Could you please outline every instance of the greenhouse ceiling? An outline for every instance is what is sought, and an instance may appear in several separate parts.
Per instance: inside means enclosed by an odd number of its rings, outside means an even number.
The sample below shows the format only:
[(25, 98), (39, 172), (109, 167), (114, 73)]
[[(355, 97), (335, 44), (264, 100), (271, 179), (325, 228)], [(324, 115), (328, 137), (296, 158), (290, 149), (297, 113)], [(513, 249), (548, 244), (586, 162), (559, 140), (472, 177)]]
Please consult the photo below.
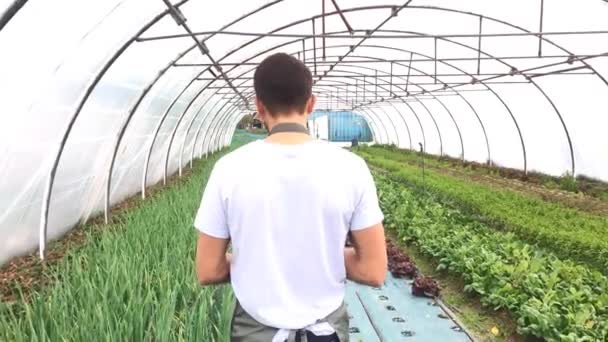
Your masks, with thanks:
[(37, 245), (43, 255), (47, 239), (58, 237), (76, 223), (102, 211), (108, 216), (110, 206), (140, 191), (145, 198), (147, 187), (181, 170), (188, 162), (228, 145), (240, 118), (253, 112), (253, 71), (264, 57), (275, 52), (288, 52), (305, 62), (313, 73), (319, 111), (356, 113), (366, 118), (376, 142), (416, 150), (420, 143), (428, 153), (555, 175), (572, 174), (608, 180), (608, 3), (603, 0), (576, 2), (557, 0), (474, 1), (420, 0), (378, 2), (357, 0), (276, 1), (126, 0), (82, 1), (4, 0), (0, 1), (0, 145), (2, 152), (0, 191), (0, 263)]

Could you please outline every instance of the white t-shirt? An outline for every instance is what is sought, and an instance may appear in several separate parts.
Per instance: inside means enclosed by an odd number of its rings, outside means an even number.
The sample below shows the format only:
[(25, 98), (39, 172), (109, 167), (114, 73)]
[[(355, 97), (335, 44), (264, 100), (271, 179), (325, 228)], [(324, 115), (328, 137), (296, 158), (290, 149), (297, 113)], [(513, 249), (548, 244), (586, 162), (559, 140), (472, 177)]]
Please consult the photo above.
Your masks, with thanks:
[(231, 267), (231, 282), (236, 296), (245, 311), (262, 324), (281, 329), (301, 329), (328, 315), (343, 303), (346, 277), (343, 253), (347, 232), (367, 228), (383, 221), (383, 215), (379, 207), (375, 184), (364, 160), (352, 153), (324, 142), (313, 141), (297, 145), (278, 145), (260, 140), (244, 146), (220, 159), (216, 164), (209, 178), (195, 222), (195, 227), (203, 233), (218, 238), (231, 239), (233, 256)]

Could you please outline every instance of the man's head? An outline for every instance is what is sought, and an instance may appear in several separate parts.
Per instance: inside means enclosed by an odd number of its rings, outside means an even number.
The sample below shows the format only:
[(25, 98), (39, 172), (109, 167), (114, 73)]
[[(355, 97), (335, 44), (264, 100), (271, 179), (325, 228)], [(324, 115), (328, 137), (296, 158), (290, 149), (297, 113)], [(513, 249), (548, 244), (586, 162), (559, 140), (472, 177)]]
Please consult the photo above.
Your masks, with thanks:
[(256, 96), (256, 104), (259, 117), (264, 121), (275, 121), (283, 117), (309, 114), (314, 108), (315, 102), (315, 98), (312, 94), (312, 75), (310, 71), (304, 63), (290, 55), (283, 53), (277, 53), (266, 58), (258, 67), (254, 75), (254, 85)]

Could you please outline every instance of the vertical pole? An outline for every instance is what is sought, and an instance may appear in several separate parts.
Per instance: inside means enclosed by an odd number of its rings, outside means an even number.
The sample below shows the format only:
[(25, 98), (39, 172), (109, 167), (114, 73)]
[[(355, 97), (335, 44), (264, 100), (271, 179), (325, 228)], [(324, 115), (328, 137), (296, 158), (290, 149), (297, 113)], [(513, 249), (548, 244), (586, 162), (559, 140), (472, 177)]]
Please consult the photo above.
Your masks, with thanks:
[(544, 0), (540, 0), (540, 12), (539, 35), (539, 42), (538, 57), (541, 57), (542, 55), (542, 42), (543, 38), (542, 38), (544, 13)]
[(355, 88), (356, 86), (355, 93), (355, 103), (358, 104), (359, 102), (358, 94), (359, 84), (358, 78), (356, 78), (356, 84)]
[(477, 75), (481, 74), (480, 73), (481, 56), (482, 32), (483, 17), (481, 16), (479, 16), (479, 28), (478, 45), (478, 49), (477, 70)]
[(363, 93), (363, 102), (365, 102), (367, 98), (367, 88), (366, 75), (364, 75), (363, 88), (364, 86)]
[(303, 61), (306, 62), (306, 54), (305, 39), (302, 39), (302, 47)]
[(378, 71), (376, 68), (375, 73), (375, 101), (379, 100), (378, 99)]
[(422, 170), (422, 177), (423, 191), (425, 188), (425, 168), (424, 151), (423, 144), (419, 142), (421, 158)]
[(326, 32), (325, 25), (325, 0), (322, 0), (322, 28), (323, 36), (322, 40), (323, 46), (323, 55), (322, 57), (325, 62), (326, 59), (326, 40), (325, 36)]
[(390, 95), (392, 98), (393, 94), (393, 63), (391, 60), (390, 65)]
[(437, 37), (435, 37), (434, 42), (434, 82), (436, 85), (437, 81)]
[(313, 41), (313, 49), (314, 67), (314, 75), (317, 76), (317, 64), (316, 45), (316, 33), (315, 20), (313, 17), (312, 22)]
[(411, 66), (413, 58), (413, 52), (410, 52), (410, 59), (408, 65), (408, 71), (406, 79), (406, 85), (405, 89), (406, 93), (406, 96), (409, 96), (408, 89), (409, 85), (409, 81), (411, 70)]

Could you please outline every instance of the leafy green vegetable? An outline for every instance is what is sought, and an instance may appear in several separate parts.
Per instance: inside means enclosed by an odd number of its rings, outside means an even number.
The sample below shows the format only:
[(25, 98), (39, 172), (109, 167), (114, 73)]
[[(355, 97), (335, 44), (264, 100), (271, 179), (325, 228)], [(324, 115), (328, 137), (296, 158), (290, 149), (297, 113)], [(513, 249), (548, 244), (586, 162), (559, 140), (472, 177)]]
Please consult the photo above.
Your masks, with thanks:
[(510, 230), (523, 239), (551, 250), (562, 258), (567, 258), (587, 263), (608, 275), (608, 218), (583, 212), (528, 196), (519, 192), (506, 189), (500, 189), (482, 184), (470, 182), (430, 170), (425, 170), (424, 181), (420, 168), (392, 160), (393, 154), (383, 154), (380, 149), (375, 149), (372, 154), (365, 151), (358, 151), (370, 164), (389, 171), (413, 187), (435, 194), (438, 201), (476, 216), (493, 228)]
[(466, 213), (444, 205), (431, 193), (416, 192), (402, 183), (393, 181), (377, 171), (375, 175), (382, 207), (385, 213), (387, 227), (395, 229), (402, 240), (415, 245), (422, 251), (439, 260), (439, 268), (461, 275), (466, 284), (465, 290), (479, 295), (483, 304), (498, 309), (508, 309), (517, 319), (518, 329), (521, 333), (543, 337), (550, 341), (604, 341), (608, 339), (608, 279), (600, 273), (569, 261), (561, 260), (553, 254), (536, 248), (518, 239), (514, 233), (493, 230)]

